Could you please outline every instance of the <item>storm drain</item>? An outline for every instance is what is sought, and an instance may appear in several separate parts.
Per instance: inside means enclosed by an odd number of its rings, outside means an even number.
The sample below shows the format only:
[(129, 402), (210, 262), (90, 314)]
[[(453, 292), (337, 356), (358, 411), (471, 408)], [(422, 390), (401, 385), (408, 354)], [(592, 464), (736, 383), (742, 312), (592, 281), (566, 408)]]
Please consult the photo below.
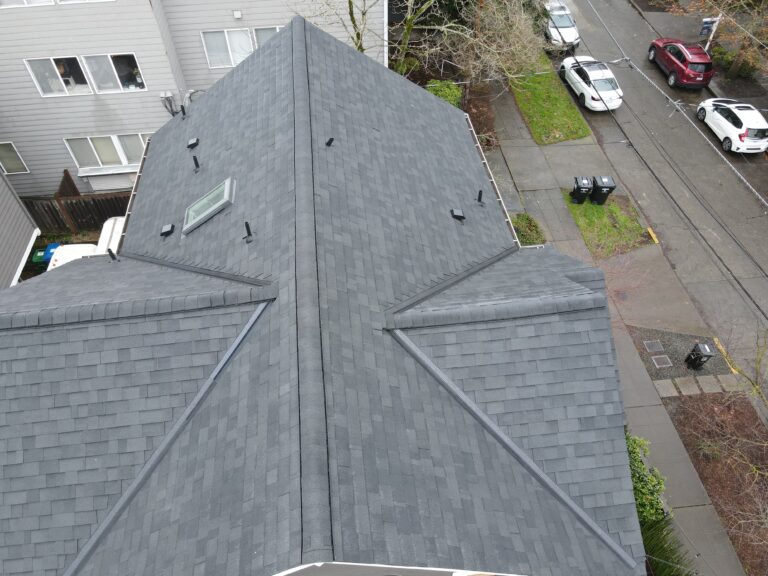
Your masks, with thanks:
[(649, 353), (654, 353), (661, 352), (664, 350), (663, 346), (659, 340), (650, 340), (648, 341), (643, 341), (644, 346)]
[(651, 359), (653, 363), (656, 368), (665, 368), (673, 366), (673, 365), (670, 359), (667, 355), (660, 355), (656, 356), (652, 356)]

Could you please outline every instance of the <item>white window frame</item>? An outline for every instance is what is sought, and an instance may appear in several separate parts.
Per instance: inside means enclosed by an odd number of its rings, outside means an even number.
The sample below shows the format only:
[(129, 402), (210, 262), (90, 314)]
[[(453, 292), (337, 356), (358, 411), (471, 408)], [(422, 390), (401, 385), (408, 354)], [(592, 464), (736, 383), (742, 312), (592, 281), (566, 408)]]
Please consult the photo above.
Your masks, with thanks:
[(256, 26), (251, 28), (251, 31), (253, 35), (253, 42), (255, 49), (259, 48), (258, 38), (256, 34), (256, 30), (274, 29), (276, 33), (280, 31), (284, 26)]
[[(183, 223), (182, 234), (186, 235), (206, 222), (225, 208), (234, 202), (235, 190), (235, 185), (236, 181), (231, 176), (224, 181), (213, 188), (207, 193), (196, 200), (186, 208)], [(222, 186), (224, 186), (224, 194), (222, 199), (214, 205), (209, 208), (194, 220), (190, 222), (187, 222), (190, 209), (199, 202), (203, 200), (215, 191)]]
[[(127, 133), (96, 135), (82, 136), (74, 136), (63, 139), (65, 145), (77, 167), (79, 176), (90, 176), (102, 174), (116, 174), (137, 171), (141, 162), (130, 163), (127, 158), (119, 140), (119, 136), (138, 136), (146, 149), (146, 141), (142, 134), (153, 134), (146, 132), (137, 132), (135, 133)], [(121, 161), (121, 165), (103, 165), (96, 149), (92, 142), (91, 138), (105, 138), (110, 137)], [(68, 142), (71, 139), (82, 139), (86, 139), (93, 152), (96, 159), (99, 162), (99, 166), (81, 167)]]
[(92, 3), (113, 2), (117, 0), (70, 0), (66, 1), (58, 0), (50, 0), (45, 4), (26, 4), (28, 0), (24, 0), (25, 4), (19, 6), (0, 6), (0, 9), (27, 8), (32, 8), (44, 6), (59, 5), (75, 4), (86, 3)]
[(10, 144), (21, 162), (24, 165), (25, 169), (24, 171), (16, 172), (7, 172), (4, 166), (0, 165), (0, 173), (9, 175), (22, 174), (26, 174), (31, 173), (23, 158), (18, 151), (15, 145), (12, 141), (5, 141), (0, 143), (0, 145)]
[(19, 6), (0, 6), (0, 9), (26, 8), (32, 7), (36, 7), (53, 5), (55, 4), (54, 0), (49, 0), (47, 4), (33, 4), (31, 5), (26, 3), (29, 0), (23, 0), (26, 4)]
[[(213, 69), (232, 68), (236, 66), (233, 63), (232, 52), (230, 44), (228, 31), (246, 31), (248, 34), (249, 40), (251, 44), (251, 55), (254, 51), (254, 39), (252, 30), (249, 28), (233, 28), (231, 29), (218, 29), (204, 30), (200, 32), (201, 40), (209, 69)], [(204, 35), (206, 33), (212, 33), (214, 32), (222, 32), (224, 33), (231, 64), (227, 66), (211, 66)]]
[[(86, 71), (85, 63), (76, 55), (71, 55), (67, 56), (58, 56), (46, 57), (28, 58), (24, 59), (24, 63), (41, 97), (45, 98), (68, 97), (88, 96), (93, 95), (94, 91), (91, 85), (91, 80), (90, 76)], [(65, 59), (67, 58), (75, 58), (79, 64), (89, 89), (89, 93), (76, 93), (70, 94), (54, 63), (54, 59)], [(64, 93), (56, 94), (45, 94), (42, 90), (35, 75), (32, 70), (29, 64), (29, 60), (44, 60), (46, 59), (50, 60), (59, 77), (61, 85), (64, 89)]]
[[(143, 92), (148, 90), (148, 85), (140, 64), (136, 55), (134, 52), (124, 52), (119, 52), (102, 53), (82, 55), (82, 62), (88, 79), (93, 86), (93, 90), (98, 94), (109, 94), (126, 93)], [(112, 56), (120, 56), (123, 55), (132, 55), (140, 72), (144, 88), (128, 89), (123, 87), (115, 68)], [(109, 60), (114, 75), (120, 88), (116, 90), (100, 90), (88, 65), (86, 58), (100, 56), (106, 56)]]

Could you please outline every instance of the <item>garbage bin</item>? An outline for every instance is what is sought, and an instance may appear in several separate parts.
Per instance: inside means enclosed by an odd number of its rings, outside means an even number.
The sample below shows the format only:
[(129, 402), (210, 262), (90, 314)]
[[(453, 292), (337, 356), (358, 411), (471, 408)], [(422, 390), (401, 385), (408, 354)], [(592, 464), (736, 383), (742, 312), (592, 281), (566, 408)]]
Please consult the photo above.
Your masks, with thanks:
[(590, 200), (593, 204), (602, 205), (605, 203), (608, 197), (614, 190), (616, 186), (612, 177), (608, 176), (599, 176), (593, 178), (593, 183), (590, 195)]
[(688, 368), (696, 370), (700, 370), (703, 366), (714, 355), (708, 344), (704, 343), (696, 343), (690, 353), (686, 356), (685, 361)]
[(584, 176), (578, 176), (574, 178), (574, 185), (570, 195), (573, 203), (578, 204), (582, 204), (590, 194), (593, 187), (592, 180), (590, 177)]

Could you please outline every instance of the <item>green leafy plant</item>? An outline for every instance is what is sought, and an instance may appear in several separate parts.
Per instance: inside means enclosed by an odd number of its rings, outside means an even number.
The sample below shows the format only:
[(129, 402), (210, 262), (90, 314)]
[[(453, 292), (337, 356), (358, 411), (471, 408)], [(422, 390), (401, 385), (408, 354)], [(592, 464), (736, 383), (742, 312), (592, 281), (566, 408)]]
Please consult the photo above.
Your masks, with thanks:
[(527, 213), (519, 213), (513, 217), (512, 224), (516, 232), (521, 245), (526, 246), (544, 244), (546, 240), (542, 230), (537, 221)]
[(456, 107), (460, 107), (462, 96), (462, 90), (460, 86), (449, 80), (431, 80), (426, 87), (427, 91), (451, 104)]
[(644, 547), (646, 552), (647, 564), (650, 569), (648, 573), (654, 576), (691, 576), (695, 574), (690, 557), (684, 548), (674, 528), (671, 516), (668, 515), (646, 526), (641, 525), (641, 529)]
[(664, 479), (656, 468), (647, 466), (644, 460), (648, 453), (649, 442), (642, 438), (631, 435), (625, 431), (627, 447), (628, 448), (630, 469), (637, 510), (641, 526), (648, 526), (663, 519), (666, 515), (662, 497), (665, 487)]
[[(714, 46), (712, 49), (712, 59), (715, 64), (729, 71), (733, 65), (738, 54), (738, 50), (728, 50), (721, 46)], [(757, 72), (757, 68), (750, 59), (743, 59), (737, 70), (735, 70), (735, 76), (748, 79), (753, 79)]]

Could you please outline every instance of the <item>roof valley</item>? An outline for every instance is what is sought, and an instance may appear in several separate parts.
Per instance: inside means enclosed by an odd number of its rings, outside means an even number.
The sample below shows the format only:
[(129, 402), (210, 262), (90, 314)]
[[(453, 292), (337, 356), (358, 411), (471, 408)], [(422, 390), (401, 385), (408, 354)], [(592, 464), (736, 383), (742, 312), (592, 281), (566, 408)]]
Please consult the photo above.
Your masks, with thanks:
[(295, 248), (296, 317), (300, 424), (302, 539), (302, 563), (333, 560), (333, 554), (325, 390), (322, 354), (316, 236), (311, 117), (305, 22), (300, 18), (292, 22), (292, 60), (294, 111), (294, 156), (296, 217)]

